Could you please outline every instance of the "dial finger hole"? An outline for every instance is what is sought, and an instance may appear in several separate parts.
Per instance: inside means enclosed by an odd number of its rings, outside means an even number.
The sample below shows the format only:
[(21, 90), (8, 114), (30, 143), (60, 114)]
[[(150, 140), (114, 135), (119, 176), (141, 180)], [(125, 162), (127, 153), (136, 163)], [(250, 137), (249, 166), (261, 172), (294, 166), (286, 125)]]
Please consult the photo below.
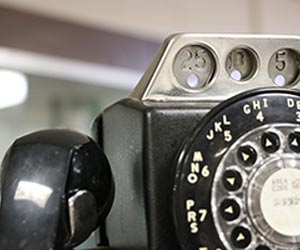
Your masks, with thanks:
[(241, 212), (241, 209), (238, 203), (233, 199), (225, 199), (221, 204), (219, 208), (220, 213), (223, 219), (227, 221), (232, 221), (238, 218)]
[(266, 132), (262, 134), (261, 139), (261, 143), (264, 150), (269, 153), (273, 153), (277, 151), (279, 149), (280, 145), (280, 141), (279, 137), (276, 133), (272, 132)]
[(232, 231), (231, 238), (232, 242), (235, 247), (244, 249), (245, 248), (249, 246), (252, 240), (252, 237), (250, 232), (247, 228), (240, 226), (237, 227), (233, 229), (235, 230)]
[(224, 188), (228, 190), (229, 191), (236, 191), (240, 189), (242, 185), (243, 180), (241, 174), (238, 172), (234, 170), (227, 170), (224, 174), (222, 178), (222, 180)]
[(253, 147), (249, 145), (244, 145), (246, 146), (241, 146), (237, 151), (237, 156), (240, 162), (245, 166), (249, 166), (254, 165), (257, 159), (257, 155), (256, 151)]
[(293, 152), (294, 151), (296, 153), (300, 153), (300, 132), (299, 132), (295, 131), (297, 132), (292, 132), (289, 136), (288, 140), (289, 142), (289, 146)]

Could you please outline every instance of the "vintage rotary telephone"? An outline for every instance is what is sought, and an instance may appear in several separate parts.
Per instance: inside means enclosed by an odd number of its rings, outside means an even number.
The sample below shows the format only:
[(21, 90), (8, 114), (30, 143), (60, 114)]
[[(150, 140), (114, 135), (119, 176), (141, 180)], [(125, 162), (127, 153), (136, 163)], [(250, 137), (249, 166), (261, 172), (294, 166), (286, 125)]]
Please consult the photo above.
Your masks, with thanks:
[(2, 165), (1, 180), (0, 249), (28, 250), (71, 249), (84, 240), (91, 232), (100, 227), (102, 241), (97, 249), (106, 246), (113, 249), (164, 250), (228, 250), (235, 249), (258, 250), (300, 250), (300, 119), (300, 38), (279, 36), (229, 36), (190, 34), (179, 34), (167, 39), (131, 96), (106, 109), (94, 123), (95, 142), (89, 137), (66, 130), (52, 130), (36, 132), (16, 140), (7, 153)]

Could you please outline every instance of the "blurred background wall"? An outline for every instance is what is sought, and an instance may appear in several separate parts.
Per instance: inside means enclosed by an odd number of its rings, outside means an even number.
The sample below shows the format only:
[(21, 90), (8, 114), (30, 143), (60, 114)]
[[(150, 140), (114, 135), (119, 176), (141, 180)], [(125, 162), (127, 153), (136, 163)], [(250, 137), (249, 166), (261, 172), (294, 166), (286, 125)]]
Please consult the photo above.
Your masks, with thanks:
[(298, 15), (300, 8), (299, 0), (228, 0), (224, 1), (216, 0), (166, 0), (162, 1), (116, 0), (105, 1), (101, 0), (61, 0), (44, 1), (32, 0), (1, 0), (0, 3), (4, 5), (51, 17), (78, 23), (99, 28), (104, 28), (125, 34), (129, 34), (159, 41), (169, 34), (175, 32), (191, 31), (196, 32), (210, 32), (275, 33), (283, 33), (293, 34), (300, 32), (295, 30), (298, 20)]
[(287, 34), (300, 35), (299, 20), (300, 0), (184, 0), (154, 0), (150, 1), (132, 0), (53, 0), (49, 1), (31, 0), (0, 0), (0, 159), (15, 138), (31, 131), (46, 128), (69, 128), (90, 134), (90, 126), (93, 118), (109, 105), (117, 100), (127, 96), (136, 84), (157, 50), (163, 39), (170, 34), (178, 32)]

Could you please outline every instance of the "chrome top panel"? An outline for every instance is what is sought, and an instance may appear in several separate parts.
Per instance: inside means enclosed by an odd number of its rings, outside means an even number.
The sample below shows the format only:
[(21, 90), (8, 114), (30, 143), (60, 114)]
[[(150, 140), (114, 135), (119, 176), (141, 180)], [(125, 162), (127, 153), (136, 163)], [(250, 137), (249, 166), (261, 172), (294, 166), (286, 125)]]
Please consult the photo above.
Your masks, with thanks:
[[(295, 36), (247, 35), (212, 35), (190, 34), (177, 34), (171, 36), (165, 40), (155, 58), (134, 90), (131, 95), (132, 98), (144, 101), (167, 102), (182, 101), (186, 102), (193, 101), (209, 101), (218, 102), (227, 99), (232, 96), (251, 89), (266, 87), (278, 87), (273, 82), (268, 71), (270, 60), (276, 51), (283, 49), (292, 49), (298, 53), (300, 50), (300, 37)], [(178, 52), (183, 48), (190, 45), (199, 45), (208, 49), (214, 55), (215, 61), (215, 70), (210, 83), (205, 87), (198, 89), (188, 89), (184, 87), (178, 82), (173, 70), (174, 61)], [(253, 76), (243, 81), (234, 81), (226, 71), (226, 61), (229, 54), (235, 48), (248, 48), (256, 54), (257, 64), (257, 69)], [(285, 88), (300, 88), (299, 75), (295, 84), (289, 85)], [(300, 67), (297, 61), (297, 69)]]

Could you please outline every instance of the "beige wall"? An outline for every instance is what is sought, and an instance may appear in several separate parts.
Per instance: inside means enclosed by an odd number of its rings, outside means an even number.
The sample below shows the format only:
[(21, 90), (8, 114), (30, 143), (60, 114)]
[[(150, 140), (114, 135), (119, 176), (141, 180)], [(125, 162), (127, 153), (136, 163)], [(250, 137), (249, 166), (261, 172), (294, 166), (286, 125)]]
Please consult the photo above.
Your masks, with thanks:
[(0, 4), (8, 6), (12, 6), (54, 17), (99, 27), (102, 27), (114, 30), (160, 40), (171, 33), (178, 32), (182, 32), (225, 33), (266, 33), (289, 34), (300, 34), (300, 28), (298, 28), (300, 8), (300, 1), (296, 0), (184, 0), (154, 0), (150, 1), (136, 0), (55, 0), (48, 1), (34, 0), (0, 0)]

